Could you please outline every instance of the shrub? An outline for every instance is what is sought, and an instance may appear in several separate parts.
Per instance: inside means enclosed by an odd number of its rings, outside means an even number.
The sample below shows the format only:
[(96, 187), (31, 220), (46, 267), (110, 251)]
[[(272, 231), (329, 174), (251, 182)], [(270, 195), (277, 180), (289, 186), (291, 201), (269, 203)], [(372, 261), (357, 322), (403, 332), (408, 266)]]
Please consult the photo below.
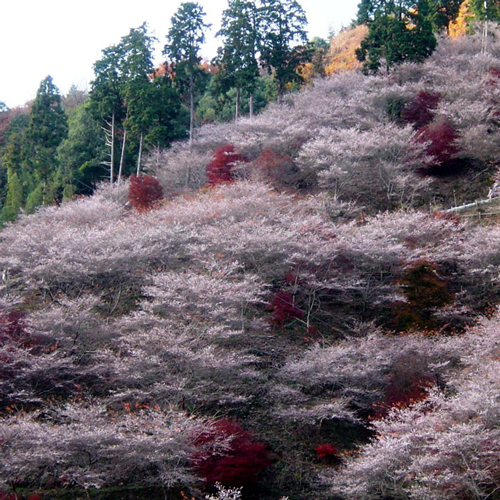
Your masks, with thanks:
[(333, 445), (329, 443), (324, 443), (315, 447), (315, 451), (318, 458), (323, 460), (327, 459), (331, 459), (337, 457), (338, 455), (338, 449)]
[(130, 177), (129, 200), (133, 207), (140, 211), (145, 211), (151, 209), (163, 196), (163, 188), (155, 177), (144, 175), (137, 176), (133, 175)]
[(456, 159), (455, 157), (458, 152), (458, 148), (456, 142), (458, 138), (458, 134), (451, 123), (443, 117), (432, 122), (428, 125), (419, 129), (418, 133), (416, 137), (417, 141), (421, 143), (427, 144), (426, 151), (433, 159), (430, 165), (423, 173), (439, 174), (440, 173), (447, 173), (452, 167), (456, 167)]
[(317, 184), (316, 174), (312, 170), (300, 169), (289, 155), (284, 155), (270, 149), (266, 149), (253, 163), (254, 171), (258, 179), (262, 179), (275, 185), (287, 188), (300, 189), (307, 189)]
[(197, 450), (192, 460), (195, 468), (207, 484), (212, 485), (219, 483), (225, 486), (238, 487), (256, 482), (256, 475), (270, 465), (270, 460), (265, 445), (257, 440), (250, 432), (246, 431), (237, 423), (228, 419), (222, 419), (217, 421), (207, 430), (198, 435), (194, 442)]
[(17, 310), (6, 312), (0, 311), (0, 343), (4, 342), (8, 339), (19, 342), (24, 335), (25, 323), (25, 315), (23, 311)]
[(397, 310), (395, 313), (395, 325), (397, 330), (409, 330), (418, 328), (425, 329), (431, 329), (438, 326), (433, 314), (436, 309), (441, 308), (452, 303), (454, 299), (454, 295), (448, 289), (448, 284), (438, 273), (435, 265), (425, 260), (421, 260), (416, 262), (409, 268), (399, 282), (407, 302), (397, 304)]
[(302, 311), (295, 306), (291, 295), (286, 292), (277, 292), (268, 305), (268, 308), (271, 309), (271, 317), (270, 322), (283, 328), (288, 323), (294, 319), (301, 319), (303, 315)]
[(435, 112), (441, 98), (439, 93), (424, 91), (420, 91), (415, 99), (413, 100), (404, 107), (401, 114), (401, 118), (404, 123), (413, 125), (416, 130), (418, 130), (428, 125), (433, 120)]
[(237, 162), (248, 162), (245, 158), (236, 152), (235, 147), (231, 145), (225, 145), (216, 150), (210, 162), (206, 168), (206, 173), (209, 185), (215, 185), (233, 182), (234, 178), (234, 167)]
[(388, 412), (394, 408), (405, 408), (414, 404), (427, 398), (428, 392), (435, 384), (435, 379), (431, 376), (417, 371), (414, 373), (394, 373), (390, 382), (385, 391), (384, 401), (374, 404), (374, 418), (379, 419), (387, 416)]

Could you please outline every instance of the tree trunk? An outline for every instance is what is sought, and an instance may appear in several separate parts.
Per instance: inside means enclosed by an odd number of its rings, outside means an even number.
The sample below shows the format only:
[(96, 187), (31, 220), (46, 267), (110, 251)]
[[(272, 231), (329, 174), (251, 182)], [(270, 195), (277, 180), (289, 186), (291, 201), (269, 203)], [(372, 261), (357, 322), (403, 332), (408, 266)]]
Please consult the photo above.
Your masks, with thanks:
[(250, 114), (250, 119), (252, 119), (254, 114), (254, 96), (253, 92), (250, 96), (249, 102)]
[(235, 113), (235, 122), (237, 122), (239, 117), (240, 100), (240, 96), (241, 92), (239, 88), (237, 88), (236, 91)]
[(139, 176), (140, 174), (141, 164), (142, 158), (143, 140), (143, 133), (141, 133), (140, 136), (139, 152), (138, 156), (137, 167), (137, 174), (135, 175)]
[(190, 118), (189, 139), (189, 147), (191, 148), (192, 144), (194, 127), (194, 81), (192, 77), (191, 76), (190, 85)]
[(114, 158), (115, 150), (114, 152), (115, 144), (115, 113), (113, 112), (112, 116), (111, 131), (111, 135), (110, 166), (110, 183), (112, 184), (114, 181)]
[(119, 168), (118, 179), (118, 183), (120, 183), (123, 172), (124, 161), (125, 157), (125, 150), (126, 144), (127, 130), (125, 130), (124, 133), (123, 137), (121, 154)]

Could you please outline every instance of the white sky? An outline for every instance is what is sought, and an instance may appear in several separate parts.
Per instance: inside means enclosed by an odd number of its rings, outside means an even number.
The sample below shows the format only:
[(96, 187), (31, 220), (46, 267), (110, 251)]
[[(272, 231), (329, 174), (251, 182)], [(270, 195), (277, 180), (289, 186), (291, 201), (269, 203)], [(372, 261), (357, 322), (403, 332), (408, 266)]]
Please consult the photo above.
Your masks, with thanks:
[[(85, 91), (93, 77), (93, 65), (101, 56), (101, 51), (107, 47), (118, 43), (123, 35), (127, 35), (130, 29), (139, 27), (145, 20), (148, 24), (149, 31), (159, 39), (157, 63), (161, 61), (161, 53), (172, 15), (176, 12), (182, 0), (86, 0), (79, 2), (64, 0), (4, 0), (1, 8), (0, 29), (0, 100), (10, 107), (19, 106), (34, 98), (40, 83), (47, 75), (51, 75), (55, 84), (64, 96), (73, 84)], [(325, 38), (332, 29), (338, 32), (342, 26), (347, 26), (355, 16), (359, 0), (299, 0), (308, 18), (308, 29), (310, 38), (317, 36)], [(198, 0), (206, 13), (205, 21), (213, 24), (202, 52), (203, 56), (210, 59), (215, 55), (219, 41), (213, 36), (219, 30), (222, 11), (227, 7), (227, 0)]]

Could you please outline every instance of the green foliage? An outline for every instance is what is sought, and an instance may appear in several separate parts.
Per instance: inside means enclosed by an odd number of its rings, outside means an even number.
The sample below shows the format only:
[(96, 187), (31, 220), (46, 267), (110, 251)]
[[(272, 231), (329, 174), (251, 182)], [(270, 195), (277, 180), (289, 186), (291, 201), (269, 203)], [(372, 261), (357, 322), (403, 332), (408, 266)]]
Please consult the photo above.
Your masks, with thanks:
[(384, 0), (378, 3), (366, 1), (361, 3), (357, 19), (364, 19), (370, 29), (368, 35), (362, 42), (360, 48), (356, 50), (356, 55), (363, 64), (363, 71), (368, 74), (378, 72), (383, 66), (388, 71), (395, 65), (406, 61), (421, 62), (431, 54), (436, 47), (437, 42), (432, 29), (432, 23), (430, 19), (430, 9), (428, 0), (419, 0), (414, 11), (412, 6), (407, 6)]
[[(157, 40), (149, 34), (145, 23), (132, 30), (115, 45), (109, 47), (103, 51), (103, 57), (94, 64), (95, 77), (90, 94), (89, 112), (102, 124), (106, 131), (106, 142), (108, 149), (106, 162), (110, 169), (110, 178), (114, 180), (116, 171), (115, 165), (119, 164), (118, 177), (128, 174), (135, 170), (136, 159), (141, 159), (143, 147), (166, 146), (173, 140), (185, 136), (178, 93), (173, 87), (170, 75), (156, 76), (153, 65), (153, 43)], [(98, 165), (86, 163), (85, 169), (93, 177), (100, 174)]]
[(167, 43), (164, 48), (164, 53), (172, 62), (175, 75), (175, 81), (181, 91), (187, 91), (189, 98), (190, 119), (189, 136), (191, 141), (193, 136), (195, 107), (195, 97), (204, 81), (204, 73), (200, 66), (201, 60), (199, 52), (205, 40), (205, 31), (211, 26), (204, 22), (205, 13), (199, 4), (192, 2), (186, 2), (181, 4), (171, 20), (171, 26), (167, 35)]
[(57, 148), (67, 136), (68, 132), (67, 118), (61, 104), (61, 97), (57, 88), (53, 83), (52, 79), (49, 75), (41, 83), (29, 115), (29, 121), (23, 141), (23, 168), (26, 172), (24, 181), (26, 186), (29, 203), (29, 211), (33, 211), (37, 205), (54, 202), (53, 194), (55, 187), (53, 183), (58, 168), (57, 155)]
[(304, 81), (298, 70), (302, 65), (310, 60), (311, 53), (306, 46), (307, 36), (305, 29), (307, 24), (306, 16), (300, 4), (295, 0), (263, 0), (260, 12), (260, 18), (262, 35), (261, 46), (261, 62), (274, 76), (278, 89), (278, 98), (285, 92), (287, 84)]
[(60, 145), (57, 150), (57, 155), (59, 166), (58, 172), (62, 184), (66, 185), (70, 184), (75, 186), (75, 192), (83, 194), (91, 194), (96, 183), (105, 179), (107, 173), (103, 164), (105, 151), (105, 146), (101, 128), (96, 120), (92, 116), (87, 103), (80, 105), (70, 112), (68, 121), (69, 129), (68, 136)]
[(246, 91), (252, 96), (256, 87), (256, 83), (259, 73), (257, 58), (257, 53), (260, 34), (258, 24), (258, 11), (254, 1), (230, 0), (227, 9), (223, 12), (222, 26), (217, 35), (223, 38), (223, 46), (218, 49), (217, 63), (219, 70), (215, 77), (223, 90), (228, 90), (234, 86), (237, 90), (235, 106), (235, 116), (238, 117), (240, 101), (240, 91)]
[(1, 212), (1, 221), (5, 222), (14, 220), (17, 216), (23, 204), (23, 190), (21, 182), (17, 173), (10, 170), (8, 171), (7, 192), (5, 202)]
[[(211, 81), (197, 105), (196, 111), (198, 120), (202, 123), (215, 122), (227, 122), (235, 119), (235, 113), (236, 103), (238, 96), (236, 88), (233, 87), (226, 90), (219, 85), (219, 81), (216, 75)], [(267, 104), (276, 99), (276, 91), (273, 79), (266, 75), (260, 77), (256, 80), (254, 89), (251, 94), (247, 91), (241, 91), (239, 95), (240, 99), (239, 110), (241, 114), (247, 115), (251, 113), (250, 104), (252, 99), (253, 113), (256, 114), (264, 109)], [(268, 87), (272, 87), (273, 92), (268, 91)]]
[(499, 21), (500, 19), (500, 7), (499, 3), (493, 0), (470, 0), (470, 10), (474, 15), (476, 19), (480, 20)]
[(448, 30), (450, 24), (457, 19), (460, 7), (464, 0), (430, 0), (431, 18), (435, 32), (436, 31)]

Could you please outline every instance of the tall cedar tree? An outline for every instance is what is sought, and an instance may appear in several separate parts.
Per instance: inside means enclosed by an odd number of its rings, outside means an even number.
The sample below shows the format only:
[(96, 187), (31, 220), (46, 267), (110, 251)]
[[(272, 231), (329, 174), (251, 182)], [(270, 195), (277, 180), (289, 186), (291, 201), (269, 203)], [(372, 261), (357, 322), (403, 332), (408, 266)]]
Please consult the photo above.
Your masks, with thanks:
[(256, 5), (254, 0), (247, 1), (243, 0), (229, 0), (228, 7), (223, 14), (222, 25), (217, 35), (223, 39), (223, 46), (218, 49), (217, 63), (221, 71), (215, 76), (223, 90), (227, 91), (232, 88), (236, 88), (235, 119), (239, 116), (241, 90), (247, 91), (250, 95), (250, 115), (253, 116), (253, 95), (259, 73), (257, 55), (259, 35), (258, 28), (258, 14)]
[[(127, 165), (136, 157), (136, 172), (140, 172), (143, 149), (146, 145), (164, 146), (182, 135), (176, 123), (180, 107), (178, 96), (174, 90), (168, 77), (159, 76), (152, 80), (154, 72), (153, 61), (153, 45), (155, 38), (148, 34), (147, 24), (143, 23), (140, 27), (131, 29), (128, 35), (124, 36), (119, 43), (104, 50), (102, 59), (94, 65), (95, 78), (90, 95), (91, 104), (90, 108), (94, 116), (105, 123), (107, 127), (107, 139), (110, 174), (111, 182), (115, 177), (115, 166), (119, 157), (118, 180), (125, 174)], [(118, 136), (121, 140), (121, 149), (117, 148)]]
[(282, 96), (286, 89), (287, 84), (303, 81), (298, 69), (309, 60), (311, 54), (307, 45), (307, 35), (305, 29), (307, 22), (306, 16), (300, 4), (295, 0), (262, 0), (260, 15), (261, 29), (263, 34), (260, 48), (262, 64), (274, 75), (278, 91), (278, 99)]
[(167, 43), (164, 48), (164, 53), (170, 60), (174, 67), (175, 79), (180, 88), (187, 90), (189, 98), (190, 119), (189, 140), (191, 145), (193, 136), (195, 108), (195, 94), (202, 75), (200, 50), (205, 40), (205, 32), (211, 25), (204, 23), (205, 12), (200, 4), (192, 2), (186, 2), (181, 4), (178, 10), (171, 19), (171, 26), (167, 35)]
[(119, 49), (115, 44), (107, 48), (102, 51), (102, 58), (94, 64), (94, 68), (95, 79), (91, 82), (90, 101), (90, 110), (95, 118), (105, 123), (106, 144), (109, 148), (108, 157), (108, 161), (104, 163), (109, 167), (109, 176), (111, 184), (115, 178), (115, 155), (116, 150), (115, 146), (118, 124), (124, 119), (124, 112), (121, 95), (119, 71), (119, 62), (120, 58)]
[(103, 164), (106, 158), (106, 151), (100, 123), (90, 114), (88, 103), (83, 103), (68, 112), (68, 119), (69, 129), (68, 136), (59, 146), (57, 152), (59, 164), (59, 175), (63, 183), (68, 189), (72, 188), (76, 193), (90, 195), (96, 183), (104, 180), (107, 176), (106, 168)]
[(369, 28), (368, 35), (362, 42), (356, 53), (357, 58), (363, 63), (363, 71), (368, 74), (378, 72), (384, 65), (387, 72), (395, 65), (406, 61), (421, 62), (433, 52), (437, 43), (430, 20), (431, 14), (428, 0), (418, 0), (416, 8), (412, 5), (405, 6), (403, 2), (397, 4), (389, 0), (378, 2), (371, 0), (365, 0), (359, 5), (358, 22), (365, 22)]
[(137, 175), (140, 170), (143, 147), (144, 136), (152, 126), (155, 103), (155, 99), (153, 95), (154, 88), (150, 81), (150, 76), (153, 72), (153, 44), (156, 39), (148, 34), (146, 23), (143, 23), (138, 29), (131, 29), (128, 35), (122, 38), (119, 46), (122, 52), (121, 75), (121, 91), (126, 111), (126, 115), (124, 123), (124, 133), (121, 158), (118, 177), (120, 181), (123, 174), (127, 133), (131, 135), (131, 139), (138, 143)]
[(47, 76), (41, 83), (31, 109), (28, 126), (24, 138), (24, 165), (30, 177), (28, 184), (30, 204), (29, 210), (40, 204), (52, 202), (54, 194), (50, 195), (49, 190), (53, 188), (52, 181), (57, 169), (57, 162), (56, 151), (61, 142), (67, 137), (68, 129), (67, 118), (61, 104), (61, 97), (58, 89), (54, 84), (51, 76)]

